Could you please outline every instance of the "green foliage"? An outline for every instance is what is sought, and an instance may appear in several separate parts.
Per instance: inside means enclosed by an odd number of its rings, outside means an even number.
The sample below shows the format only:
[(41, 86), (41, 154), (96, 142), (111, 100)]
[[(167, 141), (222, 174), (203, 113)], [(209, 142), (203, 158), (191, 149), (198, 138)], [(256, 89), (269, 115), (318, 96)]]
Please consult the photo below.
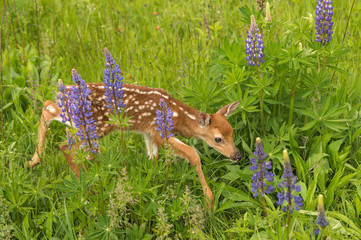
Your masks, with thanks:
[[(357, 25), (361, 18), (356, 12), (361, 10), (356, 3), (350, 18), (350, 24), (345, 32), (352, 1), (334, 1), (334, 34), (331, 42), (323, 47), (314, 41), (314, 1), (270, 1), (273, 22), (269, 23), (264, 20), (264, 12), (257, 10), (256, 1), (162, 1), (146, 3), (142, 1), (84, 1), (24, 1), (6, 1), (7, 13), (2, 31), (2, 45), (4, 134), (0, 146), (0, 239), (282, 239), (286, 238), (287, 215), (276, 204), (276, 193), (266, 196), (268, 218), (264, 217), (261, 200), (253, 197), (250, 188), (252, 172), (249, 168), (256, 137), (261, 136), (265, 151), (272, 162), (276, 183), (280, 182), (282, 171), (282, 149), (289, 149), (292, 165), (301, 185), (304, 207), (290, 218), (291, 239), (358, 239), (361, 234), (361, 147), (360, 143), (361, 125), (361, 82), (358, 78), (360, 66), (360, 31)], [(96, 157), (96, 161), (87, 161), (86, 154), (78, 152), (77, 163), (85, 166), (77, 179), (70, 171), (58, 147), (65, 139), (65, 127), (59, 123), (51, 124), (40, 165), (32, 169), (25, 168), (36, 148), (40, 113), (43, 101), (54, 99), (58, 77), (70, 84), (71, 69), (75, 67), (87, 82), (101, 82), (103, 71), (103, 49), (106, 45), (123, 70), (124, 82), (162, 88), (192, 107), (212, 113), (230, 102), (241, 100), (239, 107), (229, 119), (234, 129), (234, 140), (243, 157), (240, 165), (234, 165), (199, 141), (182, 139), (197, 149), (203, 162), (202, 168), (215, 197), (215, 211), (206, 211), (206, 200), (193, 168), (185, 160), (169, 161), (167, 152), (161, 152), (159, 160), (153, 163), (148, 158), (140, 136), (132, 133), (114, 133), (100, 140), (101, 152)], [(265, 49), (264, 63), (257, 70), (246, 63), (244, 42), (252, 13), (263, 34)], [(317, 216), (317, 196), (321, 192), (325, 197), (325, 210), (330, 226), (323, 229), (318, 237), (312, 234)], [(111, 121), (125, 127), (125, 120), (112, 116)]]

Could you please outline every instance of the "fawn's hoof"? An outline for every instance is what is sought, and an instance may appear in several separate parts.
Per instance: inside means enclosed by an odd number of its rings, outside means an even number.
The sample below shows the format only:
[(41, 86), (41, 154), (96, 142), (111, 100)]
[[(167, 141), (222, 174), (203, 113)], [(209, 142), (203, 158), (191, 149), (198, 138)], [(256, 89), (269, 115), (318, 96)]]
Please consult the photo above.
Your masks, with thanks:
[(33, 167), (39, 163), (39, 159), (35, 159), (33, 158), (32, 160), (27, 163), (27, 167), (29, 168)]

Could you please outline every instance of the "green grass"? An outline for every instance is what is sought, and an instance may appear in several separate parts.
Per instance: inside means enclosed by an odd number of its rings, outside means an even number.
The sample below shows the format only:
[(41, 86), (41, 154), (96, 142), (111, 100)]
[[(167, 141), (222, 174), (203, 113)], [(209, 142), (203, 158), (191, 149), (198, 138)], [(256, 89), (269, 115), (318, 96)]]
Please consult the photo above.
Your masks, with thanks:
[[(282, 150), (286, 148), (290, 151), (292, 165), (301, 185), (304, 205), (301, 211), (292, 214), (291, 223), (292, 239), (358, 239), (361, 234), (361, 188), (360, 101), (361, 87), (359, 79), (361, 54), (359, 22), (361, 6), (355, 2), (346, 34), (345, 30), (353, 1), (334, 1), (334, 33), (331, 43), (323, 47), (314, 42), (315, 1), (270, 1), (273, 23), (268, 24), (257, 10), (256, 1), (113, 1), (35, 1), (18, 1), (6, 1), (6, 18), (1, 32), (4, 130), (0, 146), (0, 238), (5, 239), (147, 239), (274, 239), (286, 239), (287, 215), (276, 204), (276, 192), (266, 197), (268, 217), (264, 217), (261, 197), (253, 198), (250, 185), (253, 172), (249, 168), (256, 137), (261, 136), (276, 175), (274, 186), (280, 181), (283, 169)], [(213, 113), (226, 104), (241, 99), (241, 104), (229, 120), (234, 129), (234, 140), (243, 157), (240, 165), (235, 165), (199, 140), (182, 139), (198, 150), (206, 178), (215, 196), (215, 211), (207, 210), (201, 186), (192, 167), (183, 159), (172, 160), (166, 190), (162, 191), (166, 176), (165, 153), (155, 165), (148, 159), (142, 137), (135, 133), (125, 133), (126, 153), (122, 154), (120, 133), (113, 133), (100, 141), (102, 151), (95, 162), (84, 161), (88, 170), (77, 180), (70, 172), (65, 159), (58, 149), (65, 138), (65, 126), (56, 122), (51, 124), (40, 165), (32, 169), (25, 168), (35, 150), (42, 103), (55, 97), (58, 79), (71, 84), (71, 71), (74, 67), (86, 82), (102, 82), (104, 64), (103, 47), (108, 48), (123, 71), (124, 82), (165, 89), (176, 98), (197, 109)], [(249, 67), (245, 59), (244, 43), (249, 27), (251, 13), (257, 16), (257, 22), (263, 33), (265, 44), (265, 63), (260, 66), (260, 79), (253, 67)], [(313, 233), (317, 216), (317, 194), (324, 194), (326, 215), (330, 225), (317, 237)], [(264, 122), (266, 135), (262, 136), (262, 124), (260, 114), (260, 91), (264, 102)], [(121, 169), (125, 159), (127, 174)], [(322, 70), (324, 58), (327, 62)]]

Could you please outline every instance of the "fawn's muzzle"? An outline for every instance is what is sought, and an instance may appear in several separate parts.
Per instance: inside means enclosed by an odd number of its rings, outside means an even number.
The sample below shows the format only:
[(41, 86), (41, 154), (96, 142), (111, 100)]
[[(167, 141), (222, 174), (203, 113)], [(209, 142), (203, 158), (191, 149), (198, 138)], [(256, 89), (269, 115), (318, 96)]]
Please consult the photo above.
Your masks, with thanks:
[(236, 162), (240, 161), (241, 157), (241, 154), (237, 151), (238, 152), (234, 152), (230, 157), (231, 160)]

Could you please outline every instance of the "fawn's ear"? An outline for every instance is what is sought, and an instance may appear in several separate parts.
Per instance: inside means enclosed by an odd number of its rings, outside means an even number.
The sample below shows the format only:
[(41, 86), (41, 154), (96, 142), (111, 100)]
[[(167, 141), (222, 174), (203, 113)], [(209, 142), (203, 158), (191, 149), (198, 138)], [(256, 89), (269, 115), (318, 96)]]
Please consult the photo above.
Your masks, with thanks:
[(202, 112), (201, 111), (197, 119), (198, 123), (201, 127), (204, 127), (210, 123), (210, 115), (206, 113)]
[(240, 102), (240, 100), (235, 102), (234, 102), (227, 105), (223, 107), (215, 113), (218, 114), (222, 115), (226, 117), (227, 117), (233, 113), (234, 111), (238, 106)]

